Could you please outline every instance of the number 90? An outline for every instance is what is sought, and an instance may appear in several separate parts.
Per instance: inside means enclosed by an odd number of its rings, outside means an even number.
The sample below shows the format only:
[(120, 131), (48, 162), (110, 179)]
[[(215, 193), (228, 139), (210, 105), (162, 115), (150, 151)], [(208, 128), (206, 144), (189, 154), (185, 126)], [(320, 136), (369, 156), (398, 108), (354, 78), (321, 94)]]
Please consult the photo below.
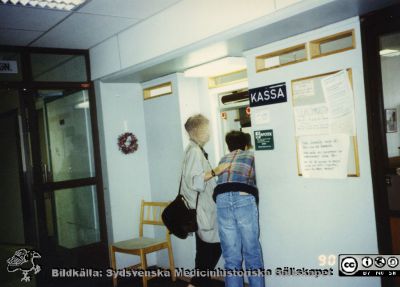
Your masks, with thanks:
[(332, 266), (336, 264), (336, 256), (332, 254), (327, 256), (328, 255), (322, 254), (318, 257), (320, 267), (321, 266), (324, 266), (329, 265), (327, 266)]

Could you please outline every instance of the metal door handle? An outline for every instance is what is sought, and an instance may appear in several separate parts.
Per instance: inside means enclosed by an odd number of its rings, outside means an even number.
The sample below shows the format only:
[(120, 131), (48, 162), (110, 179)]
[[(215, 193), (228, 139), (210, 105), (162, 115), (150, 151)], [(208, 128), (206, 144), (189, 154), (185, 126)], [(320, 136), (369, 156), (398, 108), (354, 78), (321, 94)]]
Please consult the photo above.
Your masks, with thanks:
[(42, 163), (42, 172), (43, 182), (46, 183), (48, 182), (48, 175), (47, 164), (43, 163)]
[(392, 185), (391, 176), (387, 175), (385, 177), (385, 182), (387, 186), (391, 186)]

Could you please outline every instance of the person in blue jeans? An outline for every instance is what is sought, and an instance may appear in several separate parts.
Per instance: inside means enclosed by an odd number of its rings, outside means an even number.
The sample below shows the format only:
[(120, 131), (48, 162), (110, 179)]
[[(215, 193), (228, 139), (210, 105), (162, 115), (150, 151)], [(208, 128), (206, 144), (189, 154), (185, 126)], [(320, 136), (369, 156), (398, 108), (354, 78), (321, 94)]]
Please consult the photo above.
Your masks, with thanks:
[[(244, 259), (246, 270), (253, 271), (252, 275), (259, 270), (260, 271), (264, 269), (261, 247), (259, 241), (259, 232), (258, 209), (257, 205), (258, 199), (258, 191), (256, 184), (254, 162), (254, 153), (248, 149), (251, 148), (251, 139), (249, 134), (237, 131), (232, 131), (227, 134), (225, 139), (230, 152), (221, 159), (220, 164), (225, 163), (230, 163), (230, 167), (218, 176), (217, 186), (214, 190), (213, 197), (216, 202), (217, 208), (217, 213), (218, 227), (223, 257), (225, 261), (225, 270), (229, 271), (238, 270), (243, 270), (242, 265)], [(244, 284), (243, 277), (231, 274), (225, 277), (225, 283), (227, 287), (242, 287)], [(251, 287), (261, 287), (265, 286), (264, 276), (260, 276), (263, 274), (258, 272), (256, 276), (249, 276), (249, 283)]]

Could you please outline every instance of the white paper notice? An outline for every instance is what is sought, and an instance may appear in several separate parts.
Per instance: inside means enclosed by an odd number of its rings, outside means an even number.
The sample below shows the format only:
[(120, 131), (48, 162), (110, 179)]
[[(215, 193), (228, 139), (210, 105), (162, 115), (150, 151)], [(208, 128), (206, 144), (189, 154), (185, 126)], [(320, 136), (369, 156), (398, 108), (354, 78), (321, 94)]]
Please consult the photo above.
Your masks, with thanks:
[(294, 108), (295, 123), (296, 129), (296, 136), (317, 135), (329, 134), (330, 130), (329, 125), (329, 112), (327, 104), (317, 104), (313, 105), (298, 106)]
[(324, 95), (328, 105), (330, 117), (330, 130), (331, 134), (345, 134), (353, 136), (356, 134), (355, 129), (353, 92), (349, 80), (347, 72), (343, 70), (335, 74), (322, 79), (321, 80)]
[(336, 135), (310, 136), (299, 138), (299, 156), (302, 173), (305, 178), (334, 178), (338, 179), (347, 177), (348, 158), (349, 154), (350, 140), (349, 136), (344, 134), (340, 134)]
[(270, 123), (270, 113), (268, 109), (262, 108), (256, 108), (252, 109), (252, 123), (255, 125), (265, 125), (269, 123)]
[(297, 98), (314, 96), (315, 94), (314, 82), (311, 78), (310, 80), (307, 80), (297, 81), (293, 83), (293, 91), (294, 99), (296, 100)]

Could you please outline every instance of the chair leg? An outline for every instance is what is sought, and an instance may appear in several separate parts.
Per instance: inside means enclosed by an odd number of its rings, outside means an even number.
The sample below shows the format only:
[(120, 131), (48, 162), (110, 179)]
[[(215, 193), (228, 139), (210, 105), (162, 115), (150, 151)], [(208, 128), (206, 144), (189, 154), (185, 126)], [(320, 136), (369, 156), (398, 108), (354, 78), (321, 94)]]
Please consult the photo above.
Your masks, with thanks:
[[(142, 251), (144, 250), (140, 250), (141, 266), (142, 270), (145, 271), (147, 270), (147, 265), (146, 254)], [(147, 287), (147, 282), (148, 280), (146, 276), (144, 276), (142, 277), (143, 287)]]
[[(109, 249), (110, 249), (110, 259), (111, 267), (114, 271), (118, 271), (116, 269), (116, 259), (114, 247), (111, 245)], [(113, 287), (116, 287), (117, 285), (117, 278), (116, 274), (118, 273), (115, 273), (115, 277), (113, 273), (112, 281)]]
[(169, 241), (168, 248), (169, 264), (170, 264), (171, 278), (174, 283), (176, 281), (176, 277), (174, 261), (173, 253), (171, 244)]

